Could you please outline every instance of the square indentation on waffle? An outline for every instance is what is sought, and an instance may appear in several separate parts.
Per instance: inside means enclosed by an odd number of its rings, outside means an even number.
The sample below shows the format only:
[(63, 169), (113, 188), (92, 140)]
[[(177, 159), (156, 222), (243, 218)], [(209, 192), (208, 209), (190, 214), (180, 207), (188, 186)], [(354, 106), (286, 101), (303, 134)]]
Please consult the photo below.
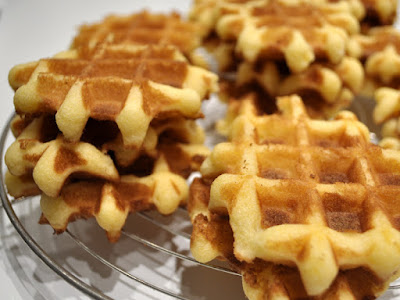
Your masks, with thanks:
[(143, 141), (149, 125), (153, 118), (180, 116), (191, 118), (199, 117), (201, 100), (216, 89), (217, 76), (203, 69), (189, 65), (177, 48), (167, 46), (103, 45), (91, 57), (83, 58), (74, 50), (64, 52), (51, 59), (43, 59), (35, 63), (18, 65), (11, 70), (9, 76), (10, 85), (16, 90), (14, 101), (17, 112), (24, 114), (39, 114), (45, 112), (56, 114), (57, 125), (68, 141), (79, 141), (89, 117), (100, 120), (110, 120), (116, 122), (123, 136), (124, 144), (128, 147), (139, 147)]
[(297, 179), (301, 178), (302, 174), (302, 170), (301, 170), (298, 152), (296, 149), (277, 145), (275, 146), (270, 145), (269, 147), (263, 147), (259, 149), (256, 153), (257, 161), (259, 168), (258, 176), (263, 178), (280, 180), (281, 179)]
[(365, 202), (367, 195), (366, 191), (358, 186), (346, 185), (337, 185), (335, 189), (331, 189), (323, 187), (319, 188), (320, 197), (327, 224), (328, 227), (336, 231), (343, 232), (355, 232), (362, 233), (369, 229), (368, 224), (368, 212)]
[(371, 171), (375, 174), (377, 185), (381, 185), (400, 186), (400, 163), (398, 160), (398, 151), (394, 150), (389, 150), (381, 151), (377, 148), (371, 148), (368, 152), (368, 160), (373, 171)]
[(341, 149), (314, 149), (310, 151), (311, 155), (311, 159), (314, 163), (314, 168), (315, 174), (310, 174), (311, 178), (322, 184), (333, 184), (338, 182), (347, 183), (358, 183), (363, 184), (365, 181), (360, 163), (358, 159), (359, 152), (354, 153), (354, 151)]

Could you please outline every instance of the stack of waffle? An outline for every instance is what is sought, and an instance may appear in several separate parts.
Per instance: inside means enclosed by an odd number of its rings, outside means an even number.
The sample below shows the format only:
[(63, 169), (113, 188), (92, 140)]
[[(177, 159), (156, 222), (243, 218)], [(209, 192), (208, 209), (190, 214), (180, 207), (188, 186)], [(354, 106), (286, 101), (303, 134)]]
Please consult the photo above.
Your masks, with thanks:
[[(363, 33), (352, 36), (349, 42), (347, 51), (349, 55), (360, 60), (363, 64), (365, 72), (365, 82), (361, 94), (368, 97), (374, 97), (376, 102), (373, 117), (375, 123), (382, 126), (381, 134), (383, 138), (380, 144), (386, 148), (400, 149), (400, 135), (399, 114), (400, 110), (399, 106), (400, 76), (400, 33), (395, 27), (391, 26), (395, 15), (389, 12), (390, 7), (396, 8), (397, 1), (382, 1), (382, 3), (376, 5), (381, 7), (382, 22), (374, 23), (376, 26), (370, 27), (366, 27)], [(389, 18), (383, 17), (384, 15), (392, 17)]]
[(195, 180), (191, 187), (191, 196), (188, 207), (193, 226), (191, 249), (195, 258), (204, 263), (216, 258), (226, 259), (241, 273), (244, 290), (249, 299), (360, 299), (372, 299), (383, 292), (400, 271), (400, 229), (398, 221), (400, 211), (397, 200), (400, 195), (400, 152), (393, 150), (383, 149), (369, 142), (369, 132), (365, 125), (359, 122), (353, 113), (344, 111), (331, 121), (313, 120), (309, 118), (299, 96), (280, 97), (277, 101), (279, 113), (269, 115), (261, 114), (251, 94), (238, 101), (231, 115), (236, 115), (229, 127), (230, 142), (218, 144), (201, 166), (202, 177)]
[(383, 124), (381, 133), (383, 137), (381, 144), (384, 147), (400, 149), (400, 134), (399, 117), (400, 109), (399, 105), (400, 87), (400, 32), (392, 27), (385, 26), (371, 29), (367, 35), (359, 35), (353, 37), (349, 46), (349, 53), (364, 62), (366, 75), (366, 79), (364, 93), (368, 96), (373, 96), (376, 101), (376, 106), (374, 110), (374, 121), (378, 124)]
[[(5, 159), (8, 169), (6, 180), (8, 191), (14, 197), (41, 194), (42, 222), (48, 223), (58, 232), (64, 231), (68, 223), (77, 218), (95, 217), (100, 226), (106, 230), (109, 240), (117, 241), (128, 214), (135, 211), (154, 208), (164, 214), (170, 214), (180, 205), (185, 203), (188, 193), (186, 177), (197, 168), (208, 153), (207, 147), (203, 146), (204, 134), (194, 121), (202, 115), (200, 109), (202, 100), (217, 89), (217, 76), (203, 69), (190, 64), (184, 54), (188, 56), (194, 51), (194, 44), (190, 37), (195, 27), (179, 19), (175, 13), (167, 16), (150, 14), (145, 12), (125, 18), (107, 18), (104, 23), (83, 27), (70, 50), (62, 52), (50, 58), (16, 66), (9, 72), (9, 83), (15, 91), (14, 102), (17, 115), (11, 125), (16, 140), (7, 151)], [(130, 30), (117, 30), (125, 27), (133, 28), (135, 32), (145, 32), (153, 38), (151, 42), (134, 38)]]
[(295, 94), (301, 95), (311, 116), (316, 117), (329, 117), (340, 109), (349, 105), (362, 86), (364, 74), (362, 66), (358, 60), (346, 55), (347, 44), (350, 36), (360, 32), (360, 20), (365, 13), (364, 7), (357, 1), (321, 1), (299, 0), (295, 1), (273, 0), (232, 1), (228, 0), (211, 1), (207, 0), (197, 0), (191, 13), (192, 18), (202, 25), (205, 43), (215, 55), (221, 71), (234, 71), (234, 77), (223, 84), (229, 86), (225, 90), (236, 96), (245, 94), (250, 90), (254, 90), (254, 85), (261, 87), (265, 98), (275, 99), (276, 96)]

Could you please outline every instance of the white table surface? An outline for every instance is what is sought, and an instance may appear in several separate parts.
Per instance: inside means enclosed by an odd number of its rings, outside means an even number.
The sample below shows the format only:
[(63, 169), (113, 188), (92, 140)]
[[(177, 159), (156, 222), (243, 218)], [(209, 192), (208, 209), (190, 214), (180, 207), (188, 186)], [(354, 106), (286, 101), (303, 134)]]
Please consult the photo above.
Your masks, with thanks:
[[(0, 0), (0, 131), (4, 126), (6, 121), (13, 111), (13, 92), (8, 84), (7, 77), (9, 69), (16, 64), (31, 61), (50, 56), (67, 48), (76, 32), (77, 26), (82, 23), (98, 21), (108, 14), (112, 13), (127, 14), (147, 7), (154, 11), (169, 11), (173, 9), (183, 12), (187, 11), (191, 1), (171, 1), (100, 0), (71, 0), (67, 1), (55, 0)], [(0, 299), (54, 299), (56, 294), (58, 299), (87, 299), (89, 298), (68, 284), (64, 282), (32, 253), (15, 231), (4, 212), (0, 210), (0, 223), (3, 224), (0, 239)], [(384, 299), (397, 299), (393, 294), (387, 295)]]

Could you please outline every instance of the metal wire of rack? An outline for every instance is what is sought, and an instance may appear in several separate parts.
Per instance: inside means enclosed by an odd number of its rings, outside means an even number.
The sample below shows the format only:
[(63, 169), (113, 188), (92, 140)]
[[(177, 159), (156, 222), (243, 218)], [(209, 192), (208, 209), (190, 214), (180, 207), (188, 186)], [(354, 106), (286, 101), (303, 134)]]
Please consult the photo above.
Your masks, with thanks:
[[(230, 278), (240, 279), (240, 275), (229, 269), (227, 265), (209, 264), (203, 264), (196, 261), (190, 256), (190, 222), (185, 209), (179, 209), (177, 222), (180, 226), (171, 225), (171, 220), (177, 216), (166, 218), (155, 213), (135, 213), (135, 218), (147, 225), (143, 227), (153, 226), (158, 235), (166, 235), (168, 241), (179, 239), (179, 245), (174, 250), (170, 243), (159, 243), (148, 236), (142, 235), (141, 230), (136, 231), (125, 228), (122, 232), (122, 238), (129, 243), (137, 243), (149, 251), (153, 251), (158, 255), (175, 258), (179, 265), (185, 263), (220, 274), (224, 274)], [(65, 263), (56, 259), (30, 234), (15, 211), (14, 207), (31, 199), (30, 197), (12, 200), (8, 197), (4, 183), (4, 174), (0, 171), (0, 196), (3, 207), (10, 221), (20, 236), (34, 253), (53, 271), (70, 284), (85, 294), (95, 299), (116, 299), (105, 291), (82, 278)], [(71, 244), (75, 244), (80, 250), (84, 252), (96, 262), (117, 273), (122, 277), (147, 287), (158, 294), (157, 299), (167, 297), (178, 299), (206, 299), (202, 292), (195, 294), (186, 287), (180, 288), (168, 287), (170, 282), (173, 287), (173, 275), (167, 279), (167, 284), (159, 284), (148, 278), (144, 278), (122, 265), (113, 261), (80, 236), (80, 233), (68, 228), (63, 235), (68, 237)], [(4, 156), (6, 141), (10, 131), (11, 115), (0, 137), (0, 157)], [(400, 284), (391, 284), (390, 289), (399, 290)], [(231, 291), (239, 299), (243, 299), (243, 294)], [(390, 295), (382, 299), (399, 299)], [(218, 286), (227, 282), (222, 281), (214, 283)], [(0, 167), (3, 171), (3, 160), (0, 160)], [(241, 290), (240, 283), (236, 291)], [(172, 267), (171, 274), (176, 271)], [(153, 267), (158, 273), (157, 267)], [(135, 245), (130, 248), (135, 249)]]

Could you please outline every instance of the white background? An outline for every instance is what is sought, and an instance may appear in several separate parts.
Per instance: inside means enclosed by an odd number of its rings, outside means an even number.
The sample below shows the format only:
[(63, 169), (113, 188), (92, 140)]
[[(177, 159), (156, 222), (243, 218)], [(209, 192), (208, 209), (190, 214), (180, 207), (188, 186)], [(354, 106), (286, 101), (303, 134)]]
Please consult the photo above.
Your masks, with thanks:
[[(190, 5), (190, 1), (170, 1), (104, 0), (92, 0), (88, 1), (76, 0), (63, 1), (57, 0), (0, 0), (0, 123), (0, 130), (4, 127), (6, 121), (13, 111), (13, 92), (7, 82), (8, 69), (17, 64), (36, 60), (40, 58), (51, 56), (58, 52), (68, 48), (78, 25), (87, 22), (99, 21), (105, 16), (111, 13), (128, 14), (146, 7), (152, 11), (165, 12), (175, 10), (185, 13)], [(37, 285), (41, 278), (52, 277), (57, 278), (48, 267), (43, 264), (25, 245), (8, 221), (4, 213), (0, 211), (0, 221), (3, 225), (0, 240), (0, 299), (52, 299), (55, 294), (61, 299), (87, 299), (89, 298), (65, 283), (55, 280), (51, 285), (47, 283), (39, 288)], [(396, 299), (395, 295), (391, 294), (385, 298)], [(3, 243), (7, 240), (7, 246)]]

